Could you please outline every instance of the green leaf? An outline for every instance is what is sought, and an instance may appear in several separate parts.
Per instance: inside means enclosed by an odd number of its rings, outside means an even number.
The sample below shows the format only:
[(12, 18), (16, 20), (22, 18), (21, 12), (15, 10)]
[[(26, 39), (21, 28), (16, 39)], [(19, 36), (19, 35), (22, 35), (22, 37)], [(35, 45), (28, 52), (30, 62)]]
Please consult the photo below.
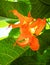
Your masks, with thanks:
[(25, 56), (21, 57), (17, 59), (13, 62), (9, 65), (37, 65), (37, 64), (33, 57), (31, 56)]
[[(10, 65), (17, 65), (15, 64), (20, 65), (37, 65), (37, 53), (35, 52), (33, 52), (33, 55), (29, 56), (30, 55), (25, 55), (25, 53), (29, 51), (30, 49), (26, 51), (23, 55), (23, 56), (20, 57), (11, 63)], [(30, 52), (28, 53), (30, 54)], [(20, 62), (20, 63), (19, 64), (19, 62)]]
[(0, 1), (0, 16), (12, 18), (18, 18), (12, 14), (14, 13), (9, 12), (11, 11), (9, 10), (15, 10), (13, 9), (19, 10), (17, 11), (24, 15), (27, 15), (29, 10), (29, 5), (24, 2), (14, 2), (4, 1)]
[(21, 1), (26, 3), (30, 5), (30, 0), (17, 0), (18, 2)]
[(39, 0), (45, 4), (50, 5), (50, 0)]
[(43, 55), (47, 63), (48, 58), (49, 60), (50, 58), (50, 46), (44, 51)]
[(10, 23), (11, 24), (15, 23), (19, 21), (18, 19), (15, 19), (3, 17), (0, 16), (0, 22), (1, 20), (4, 27), (4, 23), (2, 22), (6, 21), (6, 23)]
[(46, 65), (49, 65), (50, 61), (50, 47), (49, 47), (44, 51), (43, 56), (43, 57), (46, 63)]
[(40, 47), (39, 51), (42, 55), (45, 49), (46, 50), (50, 45), (50, 29), (46, 30), (38, 37), (40, 45)]
[(20, 29), (18, 28), (14, 28), (16, 29), (12, 29), (9, 34), (9, 38), (10, 37), (18, 38), (20, 34)]
[(3, 27), (5, 27), (9, 25), (5, 20), (0, 20), (0, 28)]
[[(48, 5), (42, 2), (42, 1), (46, 1), (44, 0), (30, 0), (32, 8), (31, 11), (32, 16), (35, 18), (46, 18), (50, 17), (50, 5)], [(47, 0), (48, 2), (50, 1), (48, 0)]]
[(0, 41), (0, 64), (3, 65), (7, 65), (17, 58), (21, 56), (21, 54), (23, 54), (28, 48), (29, 47), (23, 48), (22, 48), (17, 45), (14, 47), (13, 44), (15, 43), (15, 39), (11, 37), (8, 37), (8, 38)]
[[(26, 65), (24, 64), (29, 65), (49, 65), (50, 59), (50, 47), (44, 51), (46, 52), (41, 55), (38, 51), (36, 52), (33, 51), (29, 49), (23, 54), (22, 55), (22, 56), (17, 59), (16, 59), (9, 65), (17, 65), (15, 64), (20, 65)], [(19, 64), (19, 62), (20, 62), (20, 63)]]
[[(41, 65), (41, 64), (45, 65), (45, 63), (44, 59), (40, 53), (38, 52), (34, 52), (29, 49), (30, 50), (28, 50), (20, 57), (12, 62), (10, 65), (17, 65), (15, 64), (20, 65), (26, 65), (24, 64), (29, 65)], [(27, 55), (25, 54), (28, 53)], [(32, 53), (34, 54), (31, 54)], [(19, 62), (20, 62), (20, 63), (19, 64)]]

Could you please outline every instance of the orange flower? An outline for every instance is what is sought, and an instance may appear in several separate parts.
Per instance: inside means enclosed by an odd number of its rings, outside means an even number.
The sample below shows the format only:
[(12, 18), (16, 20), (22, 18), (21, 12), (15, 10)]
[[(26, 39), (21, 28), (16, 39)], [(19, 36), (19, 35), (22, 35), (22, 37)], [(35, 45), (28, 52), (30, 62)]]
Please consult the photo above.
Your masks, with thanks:
[[(12, 10), (11, 12), (16, 16), (19, 18), (20, 22), (19, 24), (11, 24), (10, 27), (11, 25), (13, 29), (14, 28), (20, 27), (20, 31), (21, 33), (19, 37), (16, 41), (16, 42), (19, 46), (24, 47), (27, 45), (30, 45), (30, 48), (35, 51), (37, 51), (39, 48), (40, 47), (38, 39), (37, 39), (35, 35), (37, 35), (39, 35), (41, 31), (42, 31), (45, 26), (46, 22), (46, 19), (42, 19), (38, 18), (36, 21), (35, 19), (31, 17), (30, 12), (28, 13), (28, 17), (22, 15), (16, 10)], [(36, 34), (34, 35), (32, 34)]]
[(44, 28), (46, 23), (46, 19), (42, 19), (38, 18), (35, 23), (34, 21), (32, 25), (29, 26), (32, 28), (36, 29), (35, 32), (36, 35), (40, 35), (39, 34)]

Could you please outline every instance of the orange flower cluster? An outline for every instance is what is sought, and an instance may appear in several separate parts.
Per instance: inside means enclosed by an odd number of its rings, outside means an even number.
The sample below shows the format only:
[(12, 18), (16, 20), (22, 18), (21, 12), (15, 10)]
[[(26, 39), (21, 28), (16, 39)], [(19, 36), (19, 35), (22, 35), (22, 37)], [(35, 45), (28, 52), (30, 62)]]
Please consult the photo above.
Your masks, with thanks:
[(20, 35), (18, 39), (17, 38), (16, 42), (19, 46), (24, 47), (27, 45), (31, 46), (30, 47), (33, 51), (37, 51), (39, 48), (40, 47), (38, 39), (37, 40), (36, 35), (37, 37), (44, 28), (46, 23), (46, 19), (42, 19), (38, 18), (37, 20), (31, 17), (30, 11), (28, 14), (28, 17), (24, 16), (21, 14), (16, 10), (12, 10), (11, 12), (16, 16), (19, 18), (20, 22), (19, 24), (11, 24), (9, 25), (13, 27), (11, 28), (15, 28), (19, 27), (20, 29), (21, 34)]

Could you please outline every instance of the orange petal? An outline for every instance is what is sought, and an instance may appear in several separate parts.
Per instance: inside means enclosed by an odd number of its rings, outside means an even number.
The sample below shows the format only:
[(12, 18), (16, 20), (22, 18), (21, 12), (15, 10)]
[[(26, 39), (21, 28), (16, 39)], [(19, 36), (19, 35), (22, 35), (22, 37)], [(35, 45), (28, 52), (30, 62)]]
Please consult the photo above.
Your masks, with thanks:
[(25, 24), (21, 26), (20, 31), (24, 37), (30, 37), (32, 35), (29, 30), (29, 28), (27, 24)]
[(21, 14), (16, 10), (11, 10), (12, 13), (19, 18), (21, 23), (24, 21), (24, 16)]
[(34, 22), (29, 26), (31, 27), (35, 27), (39, 25), (41, 23), (38, 21), (42, 21), (41, 20), (39, 17), (36, 21), (32, 21)]
[(12, 24), (8, 25), (13, 27), (11, 28), (16, 28), (20, 27), (20, 24)]
[[(19, 46), (24, 47), (28, 44), (29, 40), (29, 38), (24, 38), (22, 34), (21, 34), (19, 38), (18, 38), (16, 42)], [(24, 39), (27, 39), (21, 42), (20, 41)]]
[(36, 35), (39, 35), (40, 33), (44, 28), (46, 24), (46, 19), (42, 19), (44, 20), (39, 21), (39, 24), (35, 32)]
[(13, 14), (19, 18), (23, 18), (23, 14), (22, 16), (17, 10), (12, 10), (10, 11), (14, 13)]
[(22, 42), (16, 42), (19, 46), (23, 47), (27, 46), (28, 42), (26, 41)]
[(26, 38), (22, 35), (24, 34), (20, 34), (19, 38), (17, 40), (19, 41), (23, 39), (24, 39)]
[(23, 22), (26, 21), (26, 23), (30, 22), (34, 19), (33, 18), (29, 16), (31, 16), (29, 11), (28, 17), (24, 16), (21, 14), (16, 10), (12, 10), (10, 11), (14, 13), (13, 14), (19, 18), (21, 24), (25, 23)]
[(29, 11), (28, 16), (29, 17), (31, 17), (31, 13)]
[(31, 13), (29, 12), (28, 14), (29, 22), (31, 22), (35, 19), (32, 17), (31, 18)]
[(34, 36), (33, 35), (30, 39), (30, 48), (34, 51), (35, 51), (39, 50), (39, 46), (40, 47), (38, 39)]
[(26, 45), (18, 41), (25, 39), (24, 38), (24, 37), (21, 33), (19, 37), (16, 42), (15, 44), (14, 42), (14, 45), (12, 46), (16, 46), (16, 43), (19, 44), (18, 45), (22, 47), (22, 46)]

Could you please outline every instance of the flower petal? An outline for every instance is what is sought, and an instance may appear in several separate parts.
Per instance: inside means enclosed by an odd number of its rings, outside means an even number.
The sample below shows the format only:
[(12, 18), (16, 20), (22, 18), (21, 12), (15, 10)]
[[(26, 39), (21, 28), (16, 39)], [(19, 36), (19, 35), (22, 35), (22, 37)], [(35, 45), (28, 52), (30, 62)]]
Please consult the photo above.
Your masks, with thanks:
[(31, 16), (30, 12), (28, 13), (28, 17), (24, 16), (21, 14), (16, 10), (12, 10), (10, 11), (14, 13), (13, 14), (19, 18), (21, 24), (23, 24), (24, 21), (28, 22), (27, 23), (32, 21), (33, 19)]
[(16, 28), (20, 27), (20, 24), (10, 24), (9, 27), (12, 26), (12, 28)]
[(16, 42), (19, 46), (23, 47), (27, 46), (28, 42), (29, 41), (25, 41), (23, 42)]
[(28, 13), (28, 17), (31, 17), (31, 13), (29, 11)]
[(10, 10), (10, 12), (11, 12), (16, 16), (19, 18), (21, 25), (23, 22), (25, 17), (16, 10)]
[(46, 19), (42, 19), (44, 20), (39, 21), (39, 24), (35, 32), (36, 35), (39, 35), (40, 33), (44, 28), (46, 24)]
[[(19, 38), (18, 38), (16, 42), (19, 46), (24, 47), (28, 44), (29, 40), (29, 38), (24, 38), (22, 34), (21, 34)], [(24, 41), (20, 42), (21, 40), (25, 39)]]
[(30, 26), (32, 28), (38, 25), (39, 24), (39, 20), (41, 19), (39, 19), (34, 21), (33, 22)]
[(34, 22), (33, 21), (32, 25), (30, 25), (31, 28), (35, 28), (35, 34), (37, 35), (41, 34), (40, 33), (44, 28), (46, 24), (46, 19), (43, 19), (43, 20), (39, 18)]
[(40, 47), (38, 39), (34, 36), (33, 35), (30, 39), (30, 48), (34, 51), (35, 51), (39, 50), (39, 46)]
[(29, 28), (27, 24), (25, 24), (21, 26), (20, 31), (24, 38), (25, 36), (26, 38), (31, 36), (32, 35), (29, 30)]

